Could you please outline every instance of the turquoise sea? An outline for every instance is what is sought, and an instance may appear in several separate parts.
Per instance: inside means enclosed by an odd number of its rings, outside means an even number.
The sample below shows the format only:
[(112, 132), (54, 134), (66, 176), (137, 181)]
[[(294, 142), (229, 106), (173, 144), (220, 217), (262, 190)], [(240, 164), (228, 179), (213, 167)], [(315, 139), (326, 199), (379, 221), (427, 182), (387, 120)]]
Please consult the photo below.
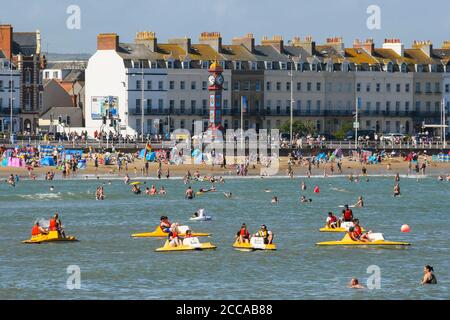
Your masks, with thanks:
[[(440, 182), (431, 177), (417, 179), (402, 177), (400, 182), (402, 197), (392, 198), (393, 177), (370, 177), (369, 182), (350, 182), (343, 177), (318, 178), (231, 178), (216, 186), (219, 192), (201, 195), (192, 200), (184, 200), (185, 185), (179, 179), (141, 180), (148, 185), (164, 186), (169, 194), (165, 196), (134, 195), (121, 180), (89, 180), (20, 181), (14, 189), (5, 183), (0, 183), (0, 299), (366, 299), (450, 299), (450, 239), (450, 182)], [(405, 249), (326, 247), (316, 247), (315, 242), (341, 239), (342, 233), (320, 233), (328, 211), (340, 212), (339, 204), (355, 203), (359, 194), (364, 197), (366, 207), (354, 209), (354, 214), (367, 229), (383, 233), (386, 240), (411, 242), (411, 246)], [(131, 233), (151, 231), (158, 223), (161, 215), (169, 216), (170, 221), (189, 225), (193, 231), (209, 232), (213, 235), (200, 241), (209, 241), (218, 246), (217, 250), (168, 253), (154, 252), (166, 240), (157, 238), (133, 239)], [(76, 236), (81, 242), (28, 245), (20, 243), (29, 237), (34, 220), (50, 217), (55, 211), (59, 212), (67, 234)], [(232, 248), (234, 235), (244, 221), (254, 233), (262, 223), (275, 233), (276, 252), (240, 252)], [(372, 265), (379, 266), (381, 274), (381, 289), (356, 290), (345, 288), (352, 277), (357, 277), (364, 286), (370, 275), (366, 269)], [(66, 283), (68, 278), (67, 267), (76, 264), (80, 269), (81, 289), (68, 290)], [(436, 286), (420, 286), (424, 264), (433, 265), (438, 282)], [(214, 220), (207, 222), (193, 222), (188, 219), (197, 208), (203, 208)], [(106, 200), (96, 201), (94, 195), (96, 187), (104, 183)], [(314, 201), (306, 205), (297, 201), (302, 194)], [(409, 224), (411, 233), (400, 233), (401, 224)], [(193, 182), (193, 188), (208, 187), (209, 183)], [(302, 179), (307, 183), (307, 191), (300, 193), (300, 183)], [(224, 198), (222, 191), (233, 192), (233, 199)], [(320, 194), (312, 194), (314, 185), (320, 186)], [(279, 204), (270, 204), (273, 195), (280, 199)], [(55, 191), (48, 191), (53, 184)]]

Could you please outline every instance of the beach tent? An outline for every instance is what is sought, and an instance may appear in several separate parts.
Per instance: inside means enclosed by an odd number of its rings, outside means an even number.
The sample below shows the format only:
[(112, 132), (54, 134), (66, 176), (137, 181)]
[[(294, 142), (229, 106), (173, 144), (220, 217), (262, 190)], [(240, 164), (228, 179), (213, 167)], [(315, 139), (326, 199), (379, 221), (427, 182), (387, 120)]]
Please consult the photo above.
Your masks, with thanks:
[(55, 166), (55, 161), (54, 163), (53, 157), (45, 157), (40, 160), (40, 165), (43, 166)]
[[(146, 160), (149, 161), (155, 161), (156, 159), (156, 152), (147, 152), (146, 156)], [(139, 154), (138, 158), (143, 159), (145, 153), (145, 149), (141, 149), (140, 153)]]
[(342, 158), (343, 156), (343, 152), (341, 148), (336, 148), (334, 152), (333, 151), (333, 155), (334, 155), (338, 158)]
[(77, 166), (79, 169), (85, 169), (86, 167), (86, 159), (81, 159), (83, 160), (79, 160)]
[(8, 165), (8, 159), (6, 158), (4, 158), (1, 163), (2, 168), (3, 167), (7, 167)]

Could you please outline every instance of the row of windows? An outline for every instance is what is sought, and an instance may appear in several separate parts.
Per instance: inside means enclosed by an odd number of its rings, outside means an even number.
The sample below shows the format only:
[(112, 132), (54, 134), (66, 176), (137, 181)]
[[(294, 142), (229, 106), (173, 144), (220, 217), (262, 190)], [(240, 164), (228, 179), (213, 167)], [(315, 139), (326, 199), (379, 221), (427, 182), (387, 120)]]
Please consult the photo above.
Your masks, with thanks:
[[(398, 93), (402, 92), (401, 84), (397, 83), (394, 88), (393, 88), (391, 83), (386, 83), (385, 88), (385, 92), (393, 92), (393, 90)], [(426, 93), (432, 93), (432, 82), (426, 82), (424, 88)], [(415, 93), (422, 93), (422, 83), (416, 81), (415, 86)], [(372, 92), (372, 83), (366, 83), (364, 87), (364, 92)], [(441, 91), (439, 82), (434, 82), (434, 93), (440, 93)], [(362, 92), (364, 86), (360, 83), (356, 83), (356, 92)], [(381, 83), (376, 83), (374, 88), (375, 92), (381, 92)], [(406, 83), (404, 86), (404, 92), (410, 92), (410, 83)], [(447, 89), (447, 84), (446, 89)]]
[[(146, 80), (146, 90), (153, 90), (153, 82), (152, 80), (148, 80), (147, 82)], [(142, 90), (142, 85), (141, 87), (142, 81), (140, 80), (136, 80), (135, 89), (138, 90)], [(164, 90), (164, 81), (158, 81), (157, 88), (159, 90)]]

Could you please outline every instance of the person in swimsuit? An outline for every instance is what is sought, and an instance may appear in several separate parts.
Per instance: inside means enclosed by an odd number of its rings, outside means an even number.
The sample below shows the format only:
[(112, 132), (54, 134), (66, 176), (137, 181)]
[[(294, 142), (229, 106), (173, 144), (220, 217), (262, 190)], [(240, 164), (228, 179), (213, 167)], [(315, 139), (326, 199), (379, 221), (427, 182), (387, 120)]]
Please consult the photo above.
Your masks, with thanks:
[(188, 199), (193, 199), (194, 197), (194, 193), (191, 187), (192, 186), (189, 186), (185, 193), (185, 198)]
[(357, 289), (362, 289), (365, 287), (360, 284), (359, 283), (359, 282), (357, 278), (353, 278), (350, 283), (348, 287), (350, 288)]
[(363, 197), (361, 196), (359, 196), (358, 199), (357, 204), (356, 202), (354, 206), (357, 207), (364, 207)]
[(424, 271), (424, 276), (422, 280), (422, 285), (427, 284), (437, 284), (437, 280), (436, 277), (433, 272), (434, 270), (432, 266), (428, 265), (427, 264), (424, 268), (423, 273)]

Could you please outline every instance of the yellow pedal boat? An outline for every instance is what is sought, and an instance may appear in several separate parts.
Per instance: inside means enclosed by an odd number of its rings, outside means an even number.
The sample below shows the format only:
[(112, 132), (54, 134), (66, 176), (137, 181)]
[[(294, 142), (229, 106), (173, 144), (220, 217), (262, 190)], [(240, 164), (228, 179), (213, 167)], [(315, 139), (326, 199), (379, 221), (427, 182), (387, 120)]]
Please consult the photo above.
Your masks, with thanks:
[(316, 243), (316, 245), (323, 246), (349, 245), (350, 246), (408, 246), (411, 244), (406, 242), (385, 241), (381, 233), (375, 233), (371, 234), (372, 241), (356, 241), (350, 238), (349, 234), (347, 233), (342, 240), (336, 241), (329, 241)]
[[(160, 227), (158, 225), (153, 232), (140, 233), (136, 233), (131, 235), (133, 237), (167, 237), (168, 233), (162, 231)], [(186, 226), (178, 226), (179, 234), (182, 238), (185, 235), (185, 231), (190, 229)], [(209, 236), (212, 234), (206, 233), (196, 233), (192, 232), (192, 236), (195, 237), (202, 237)]]
[(259, 237), (253, 237), (250, 239), (250, 243), (240, 243), (236, 240), (234, 244), (233, 243), (233, 248), (234, 248), (241, 251), (245, 251), (264, 250), (276, 250), (276, 244), (264, 244), (264, 242), (263, 238)]
[(22, 241), (22, 243), (31, 244), (37, 244), (47, 242), (62, 242), (79, 241), (73, 236), (68, 236), (64, 238), (60, 236), (58, 232), (56, 231), (49, 231), (49, 233), (47, 234), (41, 234), (34, 236), (27, 240)]
[(169, 241), (167, 239), (163, 247), (158, 248), (154, 251), (161, 252), (185, 251), (216, 249), (217, 247), (209, 242), (204, 243), (200, 243), (198, 239), (199, 238), (194, 237), (192, 238), (187, 238), (183, 240), (183, 244), (179, 246), (171, 246), (169, 245)]

